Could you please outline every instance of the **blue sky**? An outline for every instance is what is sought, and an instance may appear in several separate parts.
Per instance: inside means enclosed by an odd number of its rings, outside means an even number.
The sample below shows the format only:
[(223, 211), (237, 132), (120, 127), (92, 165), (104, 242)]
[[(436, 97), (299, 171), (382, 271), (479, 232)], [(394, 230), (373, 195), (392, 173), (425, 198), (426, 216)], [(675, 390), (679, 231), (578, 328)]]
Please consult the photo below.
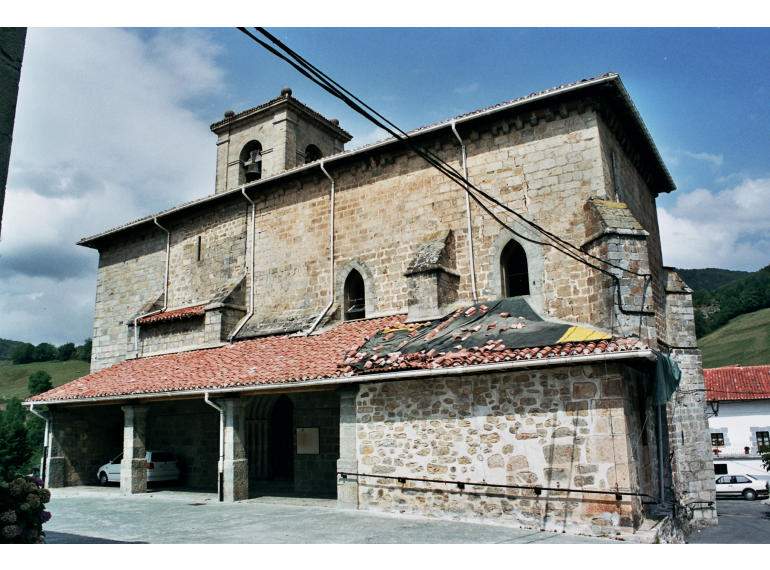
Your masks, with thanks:
[[(25, 55), (0, 252), (0, 337), (33, 341), (79, 341), (91, 334), (97, 253), (73, 245), (78, 238), (213, 191), (215, 145), (208, 127), (227, 109), (241, 110), (275, 97), (284, 85), (292, 86), (295, 96), (327, 116), (336, 117), (355, 137), (349, 148), (383, 137), (374, 127), (233, 29), (30, 29)], [(620, 73), (680, 189), (658, 201), (665, 263), (677, 266), (757, 269), (770, 263), (770, 73), (770, 31), (743, 29), (572, 29), (272, 29), (293, 47), (406, 130), (535, 91), (609, 71)]]
[[(534, 91), (610, 71), (620, 73), (682, 191), (712, 183), (721, 176), (741, 174), (752, 177), (768, 174), (770, 151), (770, 30), (610, 29), (437, 29), (273, 29), (283, 40), (404, 128), (415, 127)], [(276, 95), (278, 85), (292, 85), (295, 95), (328, 115), (337, 117), (359, 137), (372, 130), (365, 121), (283, 63), (231, 30), (216, 30), (215, 35), (231, 56), (224, 62), (231, 82), (224, 99), (207, 102), (205, 109), (216, 116), (224, 102), (237, 110)], [(702, 156), (700, 161), (684, 153)]]

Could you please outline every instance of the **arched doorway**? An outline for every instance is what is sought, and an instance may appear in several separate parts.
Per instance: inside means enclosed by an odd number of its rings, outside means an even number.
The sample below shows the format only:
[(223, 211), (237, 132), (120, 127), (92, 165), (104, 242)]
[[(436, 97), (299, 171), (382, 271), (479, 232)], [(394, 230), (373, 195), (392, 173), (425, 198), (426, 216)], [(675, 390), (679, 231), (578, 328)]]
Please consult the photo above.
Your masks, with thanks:
[(273, 406), (270, 418), (270, 439), (268, 447), (271, 479), (281, 481), (293, 481), (294, 475), (293, 465), (294, 451), (293, 433), (294, 415), (293, 405), (290, 399), (285, 395), (279, 397)]

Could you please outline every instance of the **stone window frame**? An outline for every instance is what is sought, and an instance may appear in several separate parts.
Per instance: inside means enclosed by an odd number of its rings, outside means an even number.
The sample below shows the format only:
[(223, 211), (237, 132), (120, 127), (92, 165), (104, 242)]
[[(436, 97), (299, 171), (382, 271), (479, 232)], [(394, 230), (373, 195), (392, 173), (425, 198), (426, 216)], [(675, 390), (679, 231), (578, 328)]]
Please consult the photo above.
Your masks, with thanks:
[(339, 319), (344, 321), (345, 291), (345, 283), (349, 274), (352, 270), (356, 270), (361, 276), (364, 282), (365, 308), (365, 318), (371, 318), (376, 316), (378, 311), (374, 289), (375, 278), (373, 273), (365, 263), (357, 259), (346, 262), (342, 267), (336, 269), (335, 282), (335, 301), (339, 310)]
[[(502, 298), (504, 293), (502, 287), (501, 256), (506, 245), (512, 240), (517, 242), (523, 249), (526, 255), (529, 275), (529, 295), (521, 296), (527, 300), (535, 311), (542, 314), (545, 308), (544, 289), (544, 265), (545, 257), (544, 246), (520, 238), (514, 235), (510, 230), (502, 229), (495, 239), (490, 250), (490, 267), (487, 288), (481, 293), (490, 298)], [(519, 221), (512, 221), (511, 225), (516, 232), (530, 239), (539, 239), (533, 235), (533, 229)]]

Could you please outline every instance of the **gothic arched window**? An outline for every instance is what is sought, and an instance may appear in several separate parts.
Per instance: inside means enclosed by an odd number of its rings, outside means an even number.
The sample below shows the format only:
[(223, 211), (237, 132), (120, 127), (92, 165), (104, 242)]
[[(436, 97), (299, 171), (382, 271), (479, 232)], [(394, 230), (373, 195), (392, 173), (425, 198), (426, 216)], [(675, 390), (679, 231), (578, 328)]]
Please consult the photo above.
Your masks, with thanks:
[(252, 182), (261, 178), (262, 170), (262, 146), (258, 141), (252, 140), (244, 146), (240, 154), (241, 175), (242, 183)]
[(311, 144), (306, 147), (305, 152), (305, 164), (306, 164), (322, 159), (322, 154), (319, 148), (315, 145)]
[(504, 247), (500, 257), (502, 284), (501, 290), (504, 297), (511, 297), (525, 295), (529, 295), (529, 286), (528, 267), (526, 254), (522, 246), (516, 240), (512, 240)]
[(365, 305), (365, 290), (364, 281), (360, 273), (356, 270), (352, 269), (345, 280), (344, 291), (344, 320), (348, 320), (364, 318), (366, 314)]

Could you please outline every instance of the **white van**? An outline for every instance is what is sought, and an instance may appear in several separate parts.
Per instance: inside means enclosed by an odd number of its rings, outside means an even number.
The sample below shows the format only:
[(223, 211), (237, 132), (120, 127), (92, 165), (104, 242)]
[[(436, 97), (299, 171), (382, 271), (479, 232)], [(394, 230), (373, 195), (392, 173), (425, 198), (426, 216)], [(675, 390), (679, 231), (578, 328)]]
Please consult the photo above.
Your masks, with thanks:
[[(177, 459), (173, 453), (165, 451), (147, 451), (145, 457), (147, 464), (147, 482), (172, 481), (178, 481), (180, 474)], [(106, 485), (112, 482), (120, 482), (121, 464), (123, 454), (122, 453), (108, 463), (101, 466), (97, 471), (97, 475), (100, 485)]]

